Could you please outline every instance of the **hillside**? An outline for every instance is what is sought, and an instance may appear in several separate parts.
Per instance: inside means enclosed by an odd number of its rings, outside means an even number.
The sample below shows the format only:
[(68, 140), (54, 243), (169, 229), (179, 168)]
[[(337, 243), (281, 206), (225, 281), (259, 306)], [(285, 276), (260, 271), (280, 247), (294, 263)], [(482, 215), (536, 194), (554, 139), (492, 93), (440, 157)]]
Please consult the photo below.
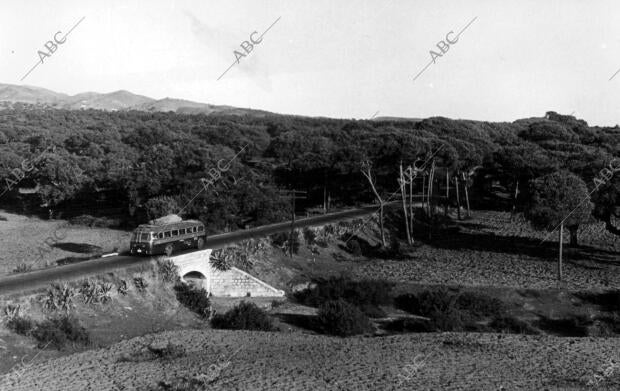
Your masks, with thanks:
[(8, 109), (16, 107), (16, 103), (28, 104), (38, 108), (50, 108), (72, 110), (79, 110), (90, 109), (112, 111), (125, 111), (134, 110), (152, 112), (171, 112), (189, 114), (203, 114), (258, 115), (266, 115), (264, 111), (214, 105), (171, 98), (155, 99), (122, 90), (109, 93), (83, 92), (72, 96), (37, 87), (6, 84), (0, 84), (0, 108)]

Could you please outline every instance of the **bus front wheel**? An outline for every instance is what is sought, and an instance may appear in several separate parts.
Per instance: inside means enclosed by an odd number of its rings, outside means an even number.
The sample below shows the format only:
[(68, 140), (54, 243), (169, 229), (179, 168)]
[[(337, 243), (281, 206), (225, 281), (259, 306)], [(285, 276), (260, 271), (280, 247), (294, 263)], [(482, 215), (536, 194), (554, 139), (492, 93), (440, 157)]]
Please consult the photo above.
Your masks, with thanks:
[(173, 246), (169, 244), (165, 248), (165, 252), (168, 257), (170, 257), (172, 255), (173, 251)]

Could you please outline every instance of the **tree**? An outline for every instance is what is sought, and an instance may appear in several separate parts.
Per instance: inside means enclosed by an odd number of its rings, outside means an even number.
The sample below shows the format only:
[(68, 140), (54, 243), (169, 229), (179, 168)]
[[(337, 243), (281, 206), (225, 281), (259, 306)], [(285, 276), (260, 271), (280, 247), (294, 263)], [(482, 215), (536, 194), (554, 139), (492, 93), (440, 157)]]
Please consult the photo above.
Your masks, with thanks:
[(172, 197), (168, 196), (158, 196), (148, 200), (145, 205), (145, 209), (150, 220), (155, 219), (171, 214), (175, 214), (179, 212), (180, 208), (177, 200)]
[(535, 179), (532, 183), (531, 189), (532, 193), (530, 204), (526, 210), (525, 216), (536, 229), (546, 229), (552, 231), (562, 224), (569, 229), (571, 236), (571, 246), (577, 246), (577, 231), (580, 224), (586, 223), (589, 219), (593, 208), (586, 184), (583, 180), (568, 171), (564, 170)]
[(587, 187), (584, 181), (570, 172), (562, 170), (536, 179), (531, 183), (531, 197), (529, 206), (525, 209), (525, 216), (536, 229), (545, 229), (551, 233), (559, 228), (560, 242), (560, 249), (558, 267), (560, 281), (561, 279), (562, 241), (563, 226), (568, 227), (571, 237), (570, 243), (572, 247), (577, 245), (577, 232), (579, 225), (588, 221), (592, 210), (592, 206)]
[(595, 205), (593, 213), (594, 217), (605, 223), (607, 231), (615, 235), (620, 236), (620, 227), (613, 222), (620, 220), (620, 175), (615, 175), (612, 180), (600, 187), (597, 192), (595, 192), (592, 198)]

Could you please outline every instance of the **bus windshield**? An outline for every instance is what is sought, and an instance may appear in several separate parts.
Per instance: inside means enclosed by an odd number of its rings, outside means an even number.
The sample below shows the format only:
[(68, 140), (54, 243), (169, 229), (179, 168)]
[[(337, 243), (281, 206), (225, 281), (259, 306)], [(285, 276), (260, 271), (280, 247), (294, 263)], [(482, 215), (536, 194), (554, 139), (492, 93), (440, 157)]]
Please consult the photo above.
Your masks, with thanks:
[(150, 239), (152, 235), (151, 233), (141, 233), (140, 237), (140, 241), (143, 242), (148, 242)]

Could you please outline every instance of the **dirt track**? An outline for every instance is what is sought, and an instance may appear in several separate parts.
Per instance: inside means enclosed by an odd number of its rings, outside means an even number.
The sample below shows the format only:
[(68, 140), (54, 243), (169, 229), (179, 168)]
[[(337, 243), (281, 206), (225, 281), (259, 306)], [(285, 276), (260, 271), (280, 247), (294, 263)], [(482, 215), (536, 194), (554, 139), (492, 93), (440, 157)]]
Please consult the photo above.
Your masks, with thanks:
[[(108, 349), (91, 351), (33, 365), (25, 369), (19, 378), (14, 374), (0, 383), (1, 390), (147, 390), (159, 381), (193, 373), (207, 373), (210, 365), (218, 362), (218, 356), (226, 357), (240, 348), (220, 377), (209, 389), (220, 390), (488, 390), (572, 390), (599, 389), (618, 390), (620, 386), (620, 368), (616, 367), (611, 375), (594, 387), (586, 386), (588, 380), (611, 359), (619, 360), (620, 339), (566, 338), (488, 334), (414, 334), (386, 337), (342, 339), (315, 335), (211, 330), (190, 330), (157, 334), (158, 342), (182, 343), (187, 349), (187, 356), (165, 361), (117, 362), (121, 355), (139, 351), (142, 337), (114, 345)], [(417, 370), (412, 366), (419, 363)]]

